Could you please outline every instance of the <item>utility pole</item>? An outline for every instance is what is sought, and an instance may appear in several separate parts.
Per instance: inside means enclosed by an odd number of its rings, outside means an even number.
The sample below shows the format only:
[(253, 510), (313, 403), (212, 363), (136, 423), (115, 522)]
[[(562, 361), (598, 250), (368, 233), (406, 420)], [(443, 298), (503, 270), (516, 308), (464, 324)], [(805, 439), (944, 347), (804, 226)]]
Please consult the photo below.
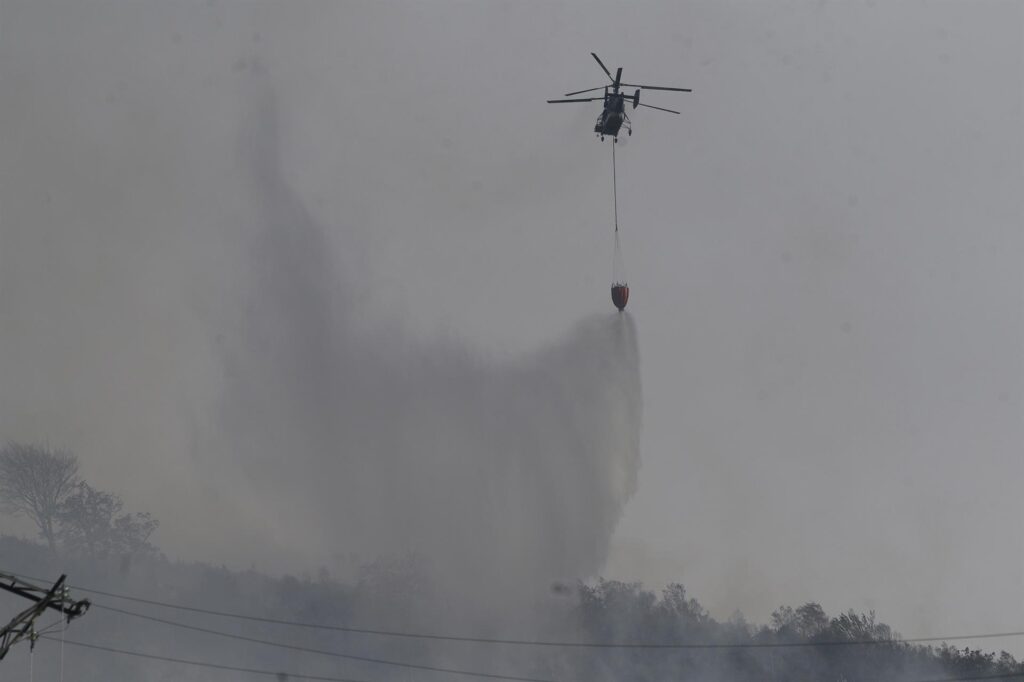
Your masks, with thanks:
[(37, 586), (12, 575), (0, 572), (0, 589), (32, 601), (34, 604), (17, 615), (4, 627), (0, 631), (0, 661), (4, 658), (11, 647), (18, 642), (28, 638), (32, 647), (38, 637), (33, 624), (47, 609), (57, 610), (68, 622), (81, 616), (88, 610), (90, 603), (87, 599), (72, 601), (65, 586), (66, 575), (61, 575), (52, 587), (46, 588)]

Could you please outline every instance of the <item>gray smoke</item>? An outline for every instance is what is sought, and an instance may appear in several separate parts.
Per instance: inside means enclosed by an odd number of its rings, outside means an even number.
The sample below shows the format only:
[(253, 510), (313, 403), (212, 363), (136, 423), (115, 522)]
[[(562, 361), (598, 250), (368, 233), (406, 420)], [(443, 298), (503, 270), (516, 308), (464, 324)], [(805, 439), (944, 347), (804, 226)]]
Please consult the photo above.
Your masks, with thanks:
[(285, 538), (275, 539), (294, 551), (314, 547), (364, 557), (410, 551), (423, 556), (443, 575), (456, 575), (462, 590), (475, 581), (481, 593), (498, 586), (521, 589), (594, 574), (603, 564), (612, 531), (635, 487), (639, 460), (641, 397), (635, 327), (629, 315), (605, 314), (582, 321), (560, 342), (516, 360), (491, 361), (456, 342), (415, 342), (395, 328), (362, 332), (351, 322), (358, 304), (351, 295), (352, 277), (332, 263), (324, 232), (284, 181), (279, 153), (280, 135), (273, 97), (259, 95), (242, 144), (243, 167), (251, 169), (251, 192), (261, 209), (251, 230), (248, 303), (237, 327), (222, 336), (226, 378), (218, 453), (225, 455), (217, 477), (237, 470), (246, 484), (233, 490), (234, 502)]
[[(69, 76), (66, 91), (30, 92), (33, 109), (5, 99), (6, 178), (0, 266), (0, 438), (45, 442), (77, 452), (87, 479), (124, 497), (129, 508), (150, 511), (163, 522), (156, 540), (170, 555), (273, 570), (342, 572), (381, 555), (414, 553), (467, 591), (546, 589), (552, 581), (592, 575), (601, 568), (613, 529), (635, 488), (639, 461), (641, 395), (635, 327), (629, 316), (610, 313), (581, 321), (560, 341), (521, 356), (494, 358), (458, 340), (419, 339), (403, 322), (370, 320), (361, 292), (378, 266), (355, 256), (362, 246), (360, 219), (344, 214), (316, 219), (290, 180), (282, 155), (287, 117), (273, 94), (274, 77), (254, 58), (231, 71), (233, 92), (192, 120), (170, 105), (194, 94), (194, 80), (97, 78), (88, 88)], [(29, 23), (39, 18), (24, 8), (13, 17)], [(67, 26), (67, 45), (86, 39)]]

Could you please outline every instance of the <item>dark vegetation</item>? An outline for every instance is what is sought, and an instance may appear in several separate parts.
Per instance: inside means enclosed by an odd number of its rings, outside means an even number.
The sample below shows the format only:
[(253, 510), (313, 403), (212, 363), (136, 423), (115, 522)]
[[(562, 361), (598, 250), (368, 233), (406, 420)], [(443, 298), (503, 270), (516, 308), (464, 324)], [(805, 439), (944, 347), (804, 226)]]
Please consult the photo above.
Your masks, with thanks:
[[(67, 572), (76, 598), (91, 597), (95, 608), (68, 628), (67, 639), (151, 654), (252, 668), (381, 682), (407, 682), (473, 678), (402, 669), (241, 642), (140, 619), (116, 609), (275, 642), (371, 657), (523, 676), (561, 682), (603, 680), (810, 681), (905, 681), (1002, 676), (1024, 679), (1024, 665), (1005, 652), (997, 654), (976, 649), (908, 644), (872, 613), (828, 615), (818, 604), (778, 608), (767, 625), (751, 625), (739, 614), (718, 622), (677, 583), (657, 595), (638, 584), (607, 580), (554, 589), (537, 607), (532, 630), (494, 628), (495, 615), (484, 626), (452, 617), (452, 600), (435, 591), (427, 563), (414, 556), (384, 558), (362, 566), (354, 578), (339, 582), (322, 568), (315, 577), (272, 577), (254, 570), (244, 571), (167, 559), (149, 540), (158, 523), (147, 515), (123, 513), (120, 499), (80, 481), (72, 454), (10, 443), (0, 454), (0, 492), (7, 512), (27, 516), (37, 525), (40, 541), (0, 535), (0, 570), (51, 580)], [(305, 623), (515, 639), (630, 643), (713, 645), (686, 649), (521, 647), (384, 637), (276, 625), (174, 610), (76, 590), (76, 586), (202, 608)], [(81, 680), (253, 680), (251, 675), (122, 656), (68, 646), (66, 657)], [(55, 641), (38, 643), (36, 671), (57, 670)], [(22, 607), (14, 597), (1, 597), (0, 621)]]
[[(877, 621), (874, 613), (860, 614), (850, 611), (829, 617), (816, 602), (795, 608), (784, 606), (774, 612), (768, 625), (752, 626), (738, 613), (724, 623), (714, 620), (679, 584), (667, 586), (660, 598), (636, 584), (602, 581), (595, 586), (582, 586), (577, 611), (581, 629), (587, 639), (667, 643), (709, 643), (723, 645), (756, 645), (748, 648), (694, 649), (659, 655), (643, 649), (614, 654), (608, 660), (618, 679), (808, 680), (844, 680), (848, 682), (874, 680), (916, 680), (1002, 674), (1024, 674), (1024, 666), (1004, 651), (998, 654), (944, 645), (937, 647), (903, 643), (888, 625)], [(596, 674), (602, 663), (591, 663), (589, 676)]]
[(67, 451), (11, 442), (0, 449), (0, 509), (11, 515), (28, 517), (33, 523), (53, 556), (63, 553), (94, 558), (121, 557), (155, 552), (155, 548), (148, 539), (159, 525), (148, 513), (122, 514), (123, 502), (117, 495), (95, 489), (78, 476), (78, 459)]

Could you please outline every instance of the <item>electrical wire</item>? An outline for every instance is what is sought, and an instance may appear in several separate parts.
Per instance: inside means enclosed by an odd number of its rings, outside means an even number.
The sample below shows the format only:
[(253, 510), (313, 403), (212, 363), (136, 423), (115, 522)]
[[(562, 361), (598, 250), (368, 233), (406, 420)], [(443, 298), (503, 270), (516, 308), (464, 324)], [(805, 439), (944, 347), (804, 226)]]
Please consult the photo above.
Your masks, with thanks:
[[(499, 645), (577, 648), (665, 649), (738, 648), (787, 648), (832, 646), (913, 644), (922, 643), (1019, 637), (1024, 636), (1024, 630), (976, 634), (890, 639), (841, 640), (818, 642), (746, 643), (657, 643), (635, 642), (591, 642), (490, 638), (388, 630), (322, 624), (250, 615), (189, 606), (98, 590), (75, 585), (74, 588), (87, 593), (177, 610), (240, 620), (301, 628), (389, 637)], [(8, 572), (12, 575), (32, 580), (39, 578)]]
[(94, 603), (95, 608), (170, 626), (203, 633), (257, 644), (357, 661), (425, 671), (491, 679), (506, 680), (514, 682), (554, 682), (550, 680), (526, 677), (439, 667), (362, 656), (306, 647), (250, 637), (174, 621)]
[[(506, 645), (575, 648), (687, 649), (752, 648), (780, 648), (920, 643), (1024, 636), (1024, 631), (948, 636), (890, 639), (842, 640), (815, 642), (745, 643), (656, 643), (634, 642), (579, 642), (506, 639), (446, 635), (370, 629), (301, 622), (269, 618), (183, 606), (139, 598), (131, 597), (82, 588), (77, 588), (90, 593), (144, 603), (151, 605), (222, 617), (303, 628), (405, 638)], [(106, 605), (94, 604), (95, 608), (130, 613)]]
[[(69, 618), (62, 613), (61, 621), (62, 625), (60, 643), (59, 682), (63, 682), (64, 662), (64, 651), (65, 635), (67, 628)], [(67, 586), (62, 586), (62, 599), (66, 601), (68, 598), (69, 592)]]
[(962, 682), (986, 680), (1004, 679), (1009, 679), (1018, 678), (1024, 680), (1024, 673), (1020, 672), (1018, 673), (999, 673), (982, 675), (938, 678), (934, 678), (923, 680), (917, 680), (913, 682)]
[[(206, 668), (268, 676), (275, 676), (284, 675), (288, 678), (310, 680), (321, 682), (366, 682), (364, 681), (347, 678), (307, 675), (276, 670), (255, 669), (165, 656), (156, 655), (70, 640), (66, 640), (65, 644), (89, 649), (122, 655)], [(911, 682), (968, 682), (986, 680), (1007, 680), (1017, 678), (1024, 680), (1024, 673), (997, 673), (982, 675), (948, 677), (917, 680)], [(54, 637), (45, 636), (41, 639), (57, 641)]]
[[(67, 645), (107, 652), (122, 655), (219, 670), (248, 673), (257, 675), (276, 676), (284, 674), (288, 678), (311, 680), (323, 682), (364, 682), (366, 681), (347, 678), (307, 675), (276, 670), (255, 669), (173, 657), (150, 654), (65, 639)], [(46, 636), (41, 638), (53, 641), (58, 641), (55, 637)]]
[(61, 625), (62, 621), (60, 618), (49, 625), (35, 632), (36, 638), (38, 638), (43, 635), (56, 630)]

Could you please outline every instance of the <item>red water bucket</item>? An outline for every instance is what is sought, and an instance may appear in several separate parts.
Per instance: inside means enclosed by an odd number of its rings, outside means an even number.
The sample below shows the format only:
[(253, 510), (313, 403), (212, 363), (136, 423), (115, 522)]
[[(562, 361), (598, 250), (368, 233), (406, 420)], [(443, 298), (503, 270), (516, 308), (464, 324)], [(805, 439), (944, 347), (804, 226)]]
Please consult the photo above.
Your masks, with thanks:
[(611, 288), (611, 297), (614, 305), (621, 311), (626, 307), (629, 297), (629, 286), (625, 283), (614, 283)]

